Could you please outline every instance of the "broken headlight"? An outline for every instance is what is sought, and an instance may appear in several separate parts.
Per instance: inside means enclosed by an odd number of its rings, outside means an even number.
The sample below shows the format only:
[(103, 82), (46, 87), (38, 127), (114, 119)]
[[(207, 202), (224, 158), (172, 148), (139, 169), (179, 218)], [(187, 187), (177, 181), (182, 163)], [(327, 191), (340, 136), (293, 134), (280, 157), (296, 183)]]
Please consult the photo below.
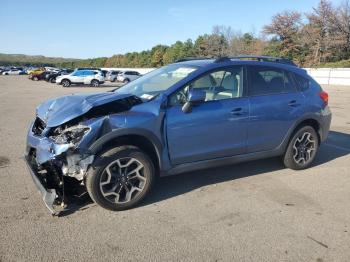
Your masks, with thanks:
[(53, 131), (53, 135), (49, 137), (57, 144), (75, 144), (79, 142), (88, 131), (89, 133), (90, 128), (86, 126), (80, 125), (76, 125), (62, 130), (62, 126), (57, 128)]

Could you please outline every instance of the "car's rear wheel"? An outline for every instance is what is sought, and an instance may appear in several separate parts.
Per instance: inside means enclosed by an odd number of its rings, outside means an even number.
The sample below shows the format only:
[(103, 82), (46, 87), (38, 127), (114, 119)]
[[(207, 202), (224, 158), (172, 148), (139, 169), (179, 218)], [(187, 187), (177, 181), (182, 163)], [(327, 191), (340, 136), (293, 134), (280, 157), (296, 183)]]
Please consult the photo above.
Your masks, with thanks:
[(68, 87), (72, 84), (71, 83), (68, 79), (63, 79), (65, 80), (61, 80), (63, 81), (61, 82), (63, 87)]
[(94, 79), (94, 80), (91, 81), (91, 86), (94, 87), (99, 87), (100, 84), (99, 81)]
[(99, 205), (104, 208), (115, 211), (128, 209), (140, 203), (150, 190), (154, 182), (155, 174), (154, 166), (150, 158), (138, 148), (133, 146), (121, 146), (108, 151), (97, 157), (90, 168), (86, 177), (86, 188), (91, 198)]
[(131, 81), (127, 78), (123, 80), (123, 83), (126, 84), (130, 82)]
[(51, 78), (50, 81), (51, 83), (55, 83), (56, 82), (56, 78)]
[(31, 79), (34, 81), (38, 81), (39, 80), (37, 76), (35, 76)]
[(294, 134), (292, 138), (289, 143), (284, 156), (283, 161), (286, 167), (296, 170), (304, 169), (310, 166), (314, 160), (318, 150), (319, 144), (319, 139), (317, 134), (314, 128), (310, 126), (304, 126), (297, 130)]

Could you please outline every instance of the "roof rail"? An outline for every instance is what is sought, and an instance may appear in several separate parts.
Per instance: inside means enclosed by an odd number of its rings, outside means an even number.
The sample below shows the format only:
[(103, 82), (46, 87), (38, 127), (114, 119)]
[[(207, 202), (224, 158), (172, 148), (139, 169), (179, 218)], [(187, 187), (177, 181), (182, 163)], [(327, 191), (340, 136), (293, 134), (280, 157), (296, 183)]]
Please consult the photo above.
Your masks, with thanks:
[(243, 56), (227, 57), (221, 57), (216, 59), (215, 61), (216, 63), (229, 61), (234, 60), (254, 60), (264, 62), (272, 62), (285, 64), (295, 66), (297, 66), (294, 62), (288, 59), (284, 58), (267, 56), (257, 56), (245, 55), (241, 55)]
[(175, 61), (175, 63), (188, 61), (195, 60), (215, 59), (214, 63), (228, 62), (234, 60), (254, 60), (262, 62), (271, 62), (284, 64), (293, 66), (297, 66), (294, 62), (288, 59), (279, 57), (263, 56), (243, 55), (240, 56), (226, 57), (211, 58), (213, 57), (194, 57), (182, 58)]
[(188, 61), (195, 60), (203, 60), (208, 59), (212, 59), (214, 58), (206, 57), (187, 57), (185, 58), (181, 58), (175, 61), (175, 63)]

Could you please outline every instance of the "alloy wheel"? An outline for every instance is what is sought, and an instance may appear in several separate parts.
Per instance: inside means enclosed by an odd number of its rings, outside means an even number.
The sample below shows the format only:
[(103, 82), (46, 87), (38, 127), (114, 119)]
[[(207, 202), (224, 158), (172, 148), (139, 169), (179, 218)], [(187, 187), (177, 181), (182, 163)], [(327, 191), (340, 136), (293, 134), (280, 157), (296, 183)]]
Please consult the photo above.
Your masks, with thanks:
[(141, 162), (134, 158), (128, 157), (124, 157), (116, 160), (111, 163), (104, 169), (100, 179), (100, 189), (102, 194), (105, 199), (112, 203), (125, 203), (129, 202), (142, 192), (146, 184), (147, 179), (144, 175), (144, 166)]
[(300, 165), (304, 165), (310, 162), (313, 158), (316, 151), (316, 141), (312, 134), (309, 132), (304, 132), (299, 135), (296, 139), (293, 145), (293, 158), (296, 163)]
[(99, 85), (97, 81), (92, 81), (92, 86), (94, 87), (98, 87), (98, 85)]
[(62, 84), (64, 87), (68, 87), (69, 86), (69, 82), (67, 81), (63, 81)]

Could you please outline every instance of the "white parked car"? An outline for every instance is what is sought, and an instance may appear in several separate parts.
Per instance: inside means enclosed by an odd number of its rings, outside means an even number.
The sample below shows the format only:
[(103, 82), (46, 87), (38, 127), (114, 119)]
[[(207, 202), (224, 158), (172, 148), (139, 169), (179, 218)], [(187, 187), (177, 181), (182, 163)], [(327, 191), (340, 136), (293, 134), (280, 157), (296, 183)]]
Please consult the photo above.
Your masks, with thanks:
[(121, 71), (117, 76), (117, 81), (121, 82), (126, 83), (130, 82), (140, 77), (142, 75), (139, 72), (135, 71)]
[(115, 70), (111, 70), (113, 71), (108, 71), (108, 74), (107, 72), (105, 80), (108, 81), (115, 82), (117, 79), (117, 75), (122, 71)]
[(104, 83), (104, 77), (101, 71), (99, 70), (76, 70), (72, 73), (67, 75), (58, 76), (56, 79), (56, 83), (61, 85), (65, 87), (69, 87), (72, 84), (81, 84), (90, 85), (94, 87), (98, 87), (100, 84)]
[(12, 69), (2, 72), (2, 75), (17, 75), (24, 74), (24, 71), (20, 69)]

